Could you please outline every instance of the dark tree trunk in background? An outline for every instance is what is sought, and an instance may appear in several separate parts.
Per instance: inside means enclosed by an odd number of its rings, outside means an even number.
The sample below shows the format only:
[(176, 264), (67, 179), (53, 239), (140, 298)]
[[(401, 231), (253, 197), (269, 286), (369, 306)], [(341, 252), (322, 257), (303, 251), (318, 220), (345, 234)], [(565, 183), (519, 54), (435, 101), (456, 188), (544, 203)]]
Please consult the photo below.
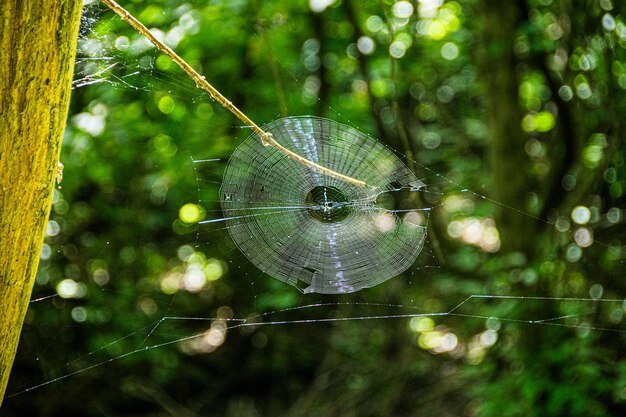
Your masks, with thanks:
[(82, 2), (78, 0), (45, 0), (37, 1), (7, 0), (0, 9), (0, 126), (0, 404), (4, 395), (38, 266), (45, 228), (50, 210), (52, 193), (68, 109)]
[[(516, 1), (483, 0), (478, 9), (483, 20), (481, 26), (481, 54), (478, 61), (480, 73), (486, 86), (486, 96), (487, 118), (490, 140), (488, 156), (492, 174), (492, 179), (488, 193), (490, 197), (506, 206), (525, 212), (529, 189), (526, 172), (528, 160), (525, 150), (526, 136), (520, 126), (522, 115), (518, 95), (518, 82), (516, 74), (516, 58), (514, 52), (516, 29), (521, 16), (521, 9)], [(503, 252), (516, 251), (530, 252), (528, 237), (532, 235), (535, 226), (533, 219), (501, 205), (496, 212), (496, 222), (501, 235)]]

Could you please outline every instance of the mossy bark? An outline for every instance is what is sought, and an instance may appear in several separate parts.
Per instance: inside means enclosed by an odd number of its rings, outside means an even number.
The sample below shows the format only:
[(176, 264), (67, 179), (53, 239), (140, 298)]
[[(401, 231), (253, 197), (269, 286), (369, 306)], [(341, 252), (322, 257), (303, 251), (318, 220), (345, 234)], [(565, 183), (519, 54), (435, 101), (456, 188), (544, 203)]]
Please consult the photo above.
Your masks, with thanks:
[(57, 171), (62, 137), (68, 111), (82, 0), (6, 0), (0, 8), (0, 111), (0, 405), (4, 395), (36, 274), (45, 230), (49, 215), (55, 178)]

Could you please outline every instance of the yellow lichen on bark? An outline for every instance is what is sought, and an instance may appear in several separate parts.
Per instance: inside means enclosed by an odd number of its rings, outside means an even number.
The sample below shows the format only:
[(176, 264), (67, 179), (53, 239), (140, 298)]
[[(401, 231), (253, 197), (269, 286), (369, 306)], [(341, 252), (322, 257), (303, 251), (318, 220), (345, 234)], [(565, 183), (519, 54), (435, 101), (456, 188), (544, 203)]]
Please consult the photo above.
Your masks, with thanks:
[(50, 210), (53, 188), (68, 109), (82, 0), (41, 0), (37, 1), (5, 0), (0, 8), (0, 112), (0, 405), (4, 395), (37, 270), (44, 233)]

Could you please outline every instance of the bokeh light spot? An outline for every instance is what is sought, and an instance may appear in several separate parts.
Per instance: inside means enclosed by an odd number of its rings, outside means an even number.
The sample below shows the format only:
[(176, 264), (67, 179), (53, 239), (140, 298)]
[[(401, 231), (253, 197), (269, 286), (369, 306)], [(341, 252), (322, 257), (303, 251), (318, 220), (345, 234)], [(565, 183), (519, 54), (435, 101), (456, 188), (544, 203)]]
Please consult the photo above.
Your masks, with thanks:
[(86, 286), (73, 280), (73, 279), (68, 278), (62, 280), (58, 283), (56, 287), (56, 291), (59, 296), (63, 298), (81, 298), (85, 296), (87, 291)]
[(588, 223), (591, 218), (591, 212), (589, 208), (584, 206), (576, 206), (572, 211), (571, 216), (573, 221), (578, 224), (583, 225)]
[(451, 42), (447, 42), (442, 46), (441, 51), (441, 55), (444, 59), (449, 60), (453, 60), (457, 58), (459, 54), (459, 49), (458, 47), (455, 43)]
[(408, 18), (412, 15), (414, 10), (413, 6), (410, 2), (406, 1), (399, 1), (393, 5), (392, 10), (393, 15), (398, 18)]
[(189, 203), (182, 206), (179, 211), (179, 216), (180, 220), (187, 224), (191, 224), (196, 223), (204, 218), (204, 210), (200, 206), (196, 204)]
[(158, 107), (161, 112), (165, 114), (169, 114), (173, 112), (175, 107), (175, 103), (173, 98), (171, 96), (167, 95), (161, 98), (158, 102)]

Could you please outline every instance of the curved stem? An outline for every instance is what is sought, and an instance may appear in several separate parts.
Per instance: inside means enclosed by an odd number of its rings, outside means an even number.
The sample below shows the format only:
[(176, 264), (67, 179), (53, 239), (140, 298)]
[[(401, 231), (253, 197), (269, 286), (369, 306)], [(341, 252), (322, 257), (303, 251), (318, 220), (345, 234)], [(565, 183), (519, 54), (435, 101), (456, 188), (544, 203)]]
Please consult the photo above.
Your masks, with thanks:
[(184, 60), (170, 48), (165, 44), (154, 36), (145, 26), (121, 6), (113, 0), (102, 0), (107, 6), (140, 33), (153, 43), (157, 48), (168, 56), (196, 82), (196, 86), (206, 91), (215, 100), (222, 106), (232, 113), (246, 125), (251, 127), (253, 131), (257, 134), (264, 145), (271, 146), (275, 148), (287, 156), (307, 166), (320, 172), (358, 186), (366, 186), (365, 182), (342, 174), (313, 162), (301, 156), (279, 144), (273, 137), (271, 133), (263, 130), (207, 81), (205, 77), (201, 75), (196, 71)]

